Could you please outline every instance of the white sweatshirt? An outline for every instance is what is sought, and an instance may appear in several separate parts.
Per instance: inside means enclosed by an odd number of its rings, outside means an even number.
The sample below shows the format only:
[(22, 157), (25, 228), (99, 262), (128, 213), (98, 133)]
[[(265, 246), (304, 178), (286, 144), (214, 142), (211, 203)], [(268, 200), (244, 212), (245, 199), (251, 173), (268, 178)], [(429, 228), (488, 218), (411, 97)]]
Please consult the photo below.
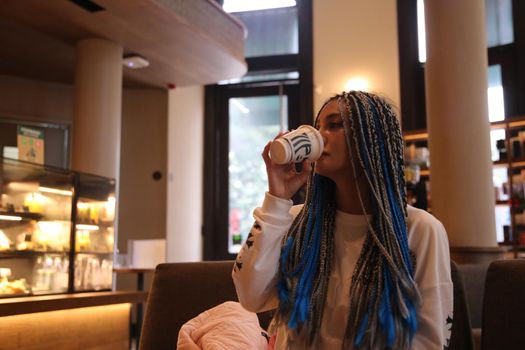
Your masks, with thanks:
[[(415, 280), (419, 288), (423, 301), (422, 305), (418, 312), (418, 329), (412, 344), (412, 349), (421, 350), (442, 349), (448, 345), (450, 337), (453, 313), (453, 288), (451, 279), (449, 250), (447, 236), (443, 225), (428, 212), (408, 206), (408, 238), (409, 248), (416, 256)], [(302, 206), (292, 206), (292, 201), (277, 198), (267, 193), (263, 205), (254, 211), (255, 224), (237, 257), (232, 274), (240, 303), (249, 311), (260, 312), (277, 308), (278, 304), (276, 281), (282, 240)], [(319, 349), (341, 349), (348, 316), (350, 281), (365, 238), (368, 227), (365, 215), (352, 215), (337, 210), (335, 221), (334, 244), (334, 260), (328, 287), (327, 298), (320, 332), (319, 343), (312, 348)], [(278, 329), (275, 349), (305, 349), (287, 338), (286, 329)]]

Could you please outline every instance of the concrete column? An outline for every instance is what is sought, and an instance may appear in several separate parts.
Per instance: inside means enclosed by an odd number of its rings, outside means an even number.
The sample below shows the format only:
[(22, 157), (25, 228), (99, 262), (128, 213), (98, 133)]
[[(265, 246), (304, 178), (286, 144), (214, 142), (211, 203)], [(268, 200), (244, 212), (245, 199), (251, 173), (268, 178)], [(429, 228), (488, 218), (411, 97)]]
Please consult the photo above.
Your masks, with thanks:
[(167, 213), (166, 217), (167, 261), (172, 262), (197, 261), (202, 260), (202, 236), (201, 231), (203, 223), (202, 213), (204, 204), (202, 198), (203, 185), (204, 139), (204, 88), (200, 86), (179, 88), (169, 91), (168, 125), (168, 152)]
[[(487, 91), (487, 54), (484, 9), (484, 2), (477, 0), (425, 0), (425, 7), (427, 42), (427, 59), (425, 71), (427, 115), (430, 148), (432, 208), (433, 214), (442, 221), (449, 235), (449, 241), (454, 253), (454, 248), (497, 247), (495, 228), (495, 199), (492, 180), (492, 164), (490, 154), (490, 128), (488, 118)], [(480, 249), (486, 251), (491, 249)]]
[(98, 39), (85, 39), (77, 43), (76, 54), (75, 97), (74, 118), (72, 140), (72, 169), (118, 179), (119, 173), (121, 122), (122, 94), (122, 60), (123, 50), (120, 45), (106, 40)]

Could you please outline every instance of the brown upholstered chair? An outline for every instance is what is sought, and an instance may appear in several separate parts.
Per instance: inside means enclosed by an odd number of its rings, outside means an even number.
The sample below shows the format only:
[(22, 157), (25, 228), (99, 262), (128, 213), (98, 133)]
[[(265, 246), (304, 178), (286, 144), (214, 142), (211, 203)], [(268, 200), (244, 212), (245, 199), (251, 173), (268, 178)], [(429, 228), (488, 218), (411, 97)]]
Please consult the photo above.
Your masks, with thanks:
[[(151, 350), (176, 349), (178, 333), (182, 325), (202, 312), (226, 301), (237, 301), (236, 293), (231, 276), (234, 261), (215, 262), (173, 263), (158, 265), (155, 271), (151, 289), (149, 293), (140, 342), (139, 350)], [(258, 314), (262, 328), (266, 328), (270, 319), (269, 313)]]
[(462, 264), (458, 265), (458, 268), (461, 272), (464, 282), (465, 288), (465, 292), (467, 299), (470, 318), (475, 349), (481, 349), (481, 334), (482, 320), (483, 298), (486, 275), (489, 263), (477, 263), (475, 264)]
[(452, 330), (450, 342), (448, 350), (472, 350), (474, 349), (469, 310), (466, 297), (464, 281), (461, 271), (455, 263), (451, 260), (451, 276), (453, 284), (453, 296), (454, 300), (453, 305), (454, 310), (453, 313)]
[(481, 329), (482, 323), (482, 309), (486, 275), (489, 263), (477, 263), (475, 264), (461, 264), (457, 266), (462, 275), (465, 287), (465, 292), (467, 299), (470, 317), (471, 325), (473, 329)]
[[(202, 312), (226, 301), (236, 301), (237, 297), (231, 276), (233, 261), (216, 262), (172, 263), (157, 266), (148, 299), (140, 342), (139, 350), (159, 350), (168, 349), (172, 350), (176, 348), (178, 333), (182, 325)], [(470, 330), (470, 322), (462, 278), (454, 263), (452, 263), (452, 279), (454, 283), (454, 318), (452, 328), (452, 336), (449, 350), (472, 350), (472, 340)], [(270, 318), (270, 313), (258, 314), (262, 328), (267, 328)]]
[(502, 260), (491, 263), (488, 270), (485, 285), (485, 290), (483, 303), (482, 332), (481, 336), (482, 346), (482, 350), (517, 350), (525, 349), (525, 260)]

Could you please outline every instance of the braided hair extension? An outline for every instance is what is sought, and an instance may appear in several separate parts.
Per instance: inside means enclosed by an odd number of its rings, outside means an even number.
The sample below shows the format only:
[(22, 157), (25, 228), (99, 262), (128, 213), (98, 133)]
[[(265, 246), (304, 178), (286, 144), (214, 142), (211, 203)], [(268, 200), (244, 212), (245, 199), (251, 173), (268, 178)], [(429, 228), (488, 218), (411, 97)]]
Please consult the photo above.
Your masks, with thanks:
[[(372, 219), (368, 220), (368, 231), (352, 276), (350, 291), (349, 315), (343, 347), (352, 346), (365, 349), (409, 349), (417, 327), (417, 309), (422, 301), (413, 277), (414, 271), (407, 240), (407, 207), (403, 159), (403, 142), (397, 117), (391, 106), (381, 98), (371, 93), (352, 91), (334, 96), (324, 104), (316, 118), (328, 103), (337, 101), (342, 119), (360, 205), (365, 213), (363, 197), (357, 182), (360, 176), (365, 176), (372, 200)], [(334, 181), (318, 174), (312, 174), (308, 180), (305, 204), (285, 236), (281, 252), (278, 285), (279, 308), (274, 316), (272, 327), (287, 326), (289, 339), (300, 339), (308, 346), (316, 342), (321, 325), (334, 253), (334, 242), (335, 216), (337, 207)]]

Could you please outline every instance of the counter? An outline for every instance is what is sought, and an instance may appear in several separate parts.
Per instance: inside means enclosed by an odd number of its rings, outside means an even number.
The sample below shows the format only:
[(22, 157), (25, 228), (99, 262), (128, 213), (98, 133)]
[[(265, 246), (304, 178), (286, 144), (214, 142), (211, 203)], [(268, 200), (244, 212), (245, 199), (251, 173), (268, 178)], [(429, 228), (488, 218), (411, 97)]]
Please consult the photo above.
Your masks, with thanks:
[(21, 297), (0, 299), (0, 342), (3, 350), (12, 349), (76, 349), (95, 348), (99, 350), (110, 349), (114, 350), (123, 349), (129, 349), (130, 334), (129, 325), (131, 304), (143, 302), (147, 299), (147, 293), (135, 291), (119, 291), (109, 292), (98, 292)]

